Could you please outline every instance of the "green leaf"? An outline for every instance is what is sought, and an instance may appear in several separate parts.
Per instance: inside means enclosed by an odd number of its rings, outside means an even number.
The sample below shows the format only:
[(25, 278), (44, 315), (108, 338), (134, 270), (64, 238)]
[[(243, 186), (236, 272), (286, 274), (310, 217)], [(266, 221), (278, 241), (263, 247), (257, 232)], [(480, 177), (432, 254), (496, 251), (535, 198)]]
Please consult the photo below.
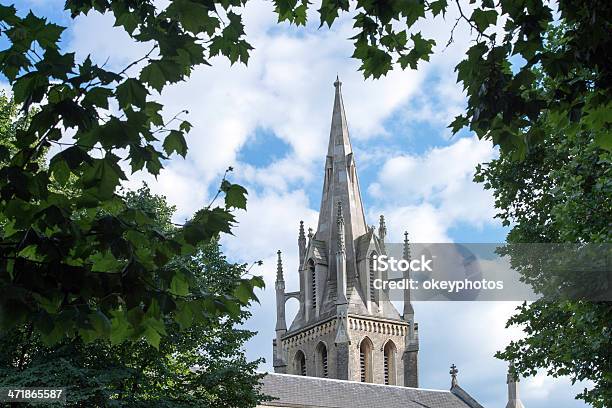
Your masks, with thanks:
[(128, 78), (116, 88), (116, 96), (120, 107), (123, 109), (127, 108), (131, 105), (138, 107), (144, 106), (148, 92), (145, 86), (140, 82), (132, 78)]
[(189, 133), (193, 126), (191, 123), (186, 120), (183, 120), (180, 125), (179, 128), (180, 130), (186, 132), (184, 133)]
[(432, 12), (434, 16), (436, 16), (441, 13), (442, 13), (444, 17), (448, 5), (447, 4), (447, 0), (436, 0), (438, 1), (431, 2), (429, 6), (431, 11)]
[(140, 76), (141, 81), (147, 84), (159, 92), (161, 92), (166, 82), (165, 76), (158, 61), (152, 61), (149, 65), (145, 66), (141, 71)]
[(254, 295), (252, 286), (248, 280), (242, 280), (234, 290), (234, 296), (243, 304), (248, 304), (251, 299)]
[(153, 125), (160, 126), (164, 124), (163, 118), (160, 112), (163, 108), (163, 106), (156, 102), (147, 102), (146, 104), (145, 111), (150, 121)]
[(166, 11), (171, 18), (176, 19), (180, 22), (184, 29), (193, 33), (197, 34), (201, 32), (205, 32), (209, 35), (213, 35), (215, 31), (220, 25), (218, 19), (209, 15), (209, 11), (207, 7), (200, 3), (188, 0), (174, 0)]
[(121, 179), (126, 180), (125, 175), (117, 163), (118, 158), (110, 156), (103, 159), (93, 159), (93, 165), (90, 165), (84, 172), (80, 180), (83, 186), (87, 189), (91, 189), (98, 198), (102, 199), (107, 199), (111, 197), (118, 186)]
[(187, 145), (184, 137), (182, 132), (176, 130), (172, 130), (165, 139), (163, 143), (163, 147), (165, 152), (169, 155), (173, 154), (175, 152), (179, 154), (183, 157), (185, 157), (187, 152)]
[(116, 345), (121, 343), (127, 339), (131, 334), (131, 327), (127, 319), (125, 312), (121, 310), (117, 310), (112, 312), (111, 326), (110, 337), (111, 344)]
[(326, 23), (330, 28), (338, 16), (338, 10), (349, 11), (349, 0), (324, 0), (321, 2), (321, 6), (319, 10), (320, 18), (320, 26), (322, 26)]
[(181, 327), (181, 328), (185, 329), (189, 327), (193, 324), (193, 312), (190, 306), (190, 302), (177, 302), (177, 309), (175, 313), (175, 320)]
[(477, 28), (480, 32), (484, 32), (490, 25), (494, 25), (496, 23), (498, 15), (496, 10), (489, 10), (475, 9), (472, 14), (470, 19), (475, 23)]
[(138, 13), (129, 10), (126, 8), (118, 12), (117, 10), (115, 13), (115, 18), (116, 16), (114, 27), (123, 26), (127, 32), (131, 35), (139, 25), (140, 21)]
[(120, 273), (125, 263), (117, 260), (109, 250), (102, 252), (98, 252), (89, 257), (89, 262), (93, 263), (91, 268), (92, 272), (115, 273)]
[(237, 184), (232, 184), (226, 180), (221, 184), (221, 189), (225, 194), (225, 202), (226, 208), (233, 208), (246, 209), (247, 198), (246, 197), (248, 193), (245, 188)]
[(189, 283), (186, 278), (182, 273), (178, 272), (174, 276), (171, 282), (170, 289), (171, 293), (180, 296), (186, 296), (190, 293), (189, 288)]
[(455, 117), (455, 118), (448, 127), (452, 129), (453, 134), (454, 134), (460, 131), (461, 129), (469, 124), (468, 120), (465, 116), (461, 115), (459, 115)]
[(594, 140), (596, 145), (603, 149), (608, 150), (606, 151), (612, 152), (612, 135), (608, 132), (603, 131), (605, 132), (596, 133)]
[(57, 41), (58, 42), (65, 28), (55, 24), (47, 24), (44, 29), (40, 31), (36, 37), (38, 42), (43, 48), (48, 49), (57, 49), (58, 47)]
[(37, 293), (32, 294), (32, 295), (36, 301), (46, 312), (51, 314), (56, 313), (59, 311), (61, 305), (64, 298), (62, 294), (56, 292), (50, 295), (42, 296)]
[(26, 259), (33, 261), (41, 261), (45, 258), (43, 256), (38, 254), (37, 249), (37, 245), (33, 244), (31, 244), (22, 249), (17, 255), (18, 257)]
[(406, 23), (409, 28), (413, 26), (419, 18), (425, 17), (425, 2), (417, 0), (404, 0), (400, 2), (400, 6), (402, 10), (402, 14), (406, 17)]
[(145, 338), (148, 343), (156, 349), (159, 349), (160, 339), (161, 341), (161, 336), (157, 330), (156, 330), (152, 327), (147, 327), (143, 333)]
[(90, 104), (90, 105), (105, 109), (108, 109), (109, 107), (108, 99), (112, 96), (112, 90), (107, 88), (101, 87), (95, 87), (90, 89), (87, 93), (84, 98), (84, 103)]
[(49, 168), (55, 179), (60, 185), (65, 185), (69, 179), (70, 174), (71, 172), (66, 161), (62, 159), (56, 160), (51, 160)]

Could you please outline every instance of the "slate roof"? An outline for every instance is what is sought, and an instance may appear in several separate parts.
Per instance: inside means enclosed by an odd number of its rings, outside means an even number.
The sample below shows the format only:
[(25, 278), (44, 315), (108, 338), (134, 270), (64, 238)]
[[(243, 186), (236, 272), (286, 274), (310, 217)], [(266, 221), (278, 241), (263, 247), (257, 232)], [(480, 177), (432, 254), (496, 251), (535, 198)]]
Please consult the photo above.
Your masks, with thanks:
[(454, 391), (433, 390), (366, 383), (282, 374), (269, 373), (262, 379), (262, 392), (279, 399), (262, 404), (266, 406), (283, 407), (341, 408), (483, 408), (458, 386), (453, 388), (461, 390), (463, 398), (459, 397)]

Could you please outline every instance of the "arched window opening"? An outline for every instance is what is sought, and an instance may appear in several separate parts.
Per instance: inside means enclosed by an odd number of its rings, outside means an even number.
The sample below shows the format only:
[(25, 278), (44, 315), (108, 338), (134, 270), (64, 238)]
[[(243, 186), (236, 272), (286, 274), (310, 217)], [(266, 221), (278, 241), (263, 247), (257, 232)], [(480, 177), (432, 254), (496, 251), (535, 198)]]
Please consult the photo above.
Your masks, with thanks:
[(306, 365), (305, 356), (303, 352), (302, 351), (298, 351), (295, 356), (294, 363), (295, 361), (295, 370), (297, 374), (302, 376), (306, 376)]
[(396, 385), (396, 369), (395, 365), (396, 355), (396, 347), (392, 341), (388, 341), (385, 345), (384, 350), (384, 384), (389, 385)]
[(309, 259), (308, 266), (311, 282), (311, 292), (312, 308), (316, 308), (317, 299), (316, 282), (315, 266), (313, 261)]
[(328, 377), (328, 353), (326, 345), (321, 341), (317, 347), (317, 363), (318, 367), (317, 374), (318, 376), (326, 378)]
[(369, 260), (369, 283), (370, 301), (375, 303), (376, 299), (375, 294), (374, 281), (376, 278), (375, 264), (376, 252), (372, 252), (370, 255)]
[(361, 382), (372, 382), (372, 353), (373, 347), (371, 342), (367, 337), (360, 343), (360, 378)]

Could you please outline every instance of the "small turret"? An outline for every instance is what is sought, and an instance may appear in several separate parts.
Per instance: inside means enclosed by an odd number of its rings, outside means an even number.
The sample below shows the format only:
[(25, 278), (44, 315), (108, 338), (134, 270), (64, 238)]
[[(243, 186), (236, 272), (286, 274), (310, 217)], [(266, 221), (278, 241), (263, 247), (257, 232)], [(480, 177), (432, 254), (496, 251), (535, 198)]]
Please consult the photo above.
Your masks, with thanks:
[(277, 270), (275, 286), (276, 292), (276, 313), (277, 317), (276, 322), (276, 338), (273, 344), (274, 353), (273, 360), (273, 364), (276, 372), (285, 372), (286, 366), (286, 361), (281, 344), (281, 338), (287, 332), (285, 313), (285, 284), (283, 274), (283, 269), (281, 256), (281, 252), (279, 249), (277, 253), (278, 258), (277, 263)]
[(380, 215), (378, 234), (383, 252), (385, 252), (385, 242), (387, 231), (384, 215)]
[[(414, 319), (414, 310), (411, 303), (410, 292), (410, 287), (408, 284), (404, 290), (403, 320), (409, 324), (408, 332), (405, 338), (404, 367), (404, 378), (405, 386), (418, 388), (418, 353), (419, 349), (418, 326)], [(408, 236), (408, 232), (404, 232), (404, 238), (403, 251), (402, 256), (404, 260), (411, 261), (411, 254)], [(404, 275), (404, 279), (410, 280), (410, 275), (408, 269)]]
[(507, 375), (508, 395), (508, 402), (505, 408), (525, 408), (521, 401), (519, 396), (518, 383), (518, 378), (512, 374), (510, 367)]
[(304, 261), (306, 253), (306, 238), (304, 228), (304, 222), (300, 220), (299, 231), (298, 239), (299, 259), (299, 267), (303, 267)]

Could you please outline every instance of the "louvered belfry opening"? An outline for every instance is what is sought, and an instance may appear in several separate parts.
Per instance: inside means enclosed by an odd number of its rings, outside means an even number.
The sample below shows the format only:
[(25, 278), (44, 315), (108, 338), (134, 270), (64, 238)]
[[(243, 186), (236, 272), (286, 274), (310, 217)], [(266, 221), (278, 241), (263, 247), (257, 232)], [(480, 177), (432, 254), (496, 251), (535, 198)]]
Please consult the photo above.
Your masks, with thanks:
[(385, 352), (384, 359), (384, 383), (385, 385), (389, 385), (389, 357)]
[(372, 382), (372, 350), (373, 348), (372, 343), (369, 338), (365, 338), (360, 345), (360, 378), (361, 382)]
[(366, 359), (365, 354), (362, 349), (361, 351), (360, 349), (360, 368), (361, 382), (366, 382), (366, 376), (365, 357)]
[(316, 308), (317, 297), (316, 294), (316, 277), (314, 269), (312, 269), (312, 302), (313, 308)]
[(328, 352), (326, 344), (321, 340), (317, 345), (315, 351), (315, 367), (316, 365), (315, 375), (318, 377), (322, 377), (327, 378), (329, 373), (328, 368)]
[(389, 385), (396, 385), (396, 369), (395, 365), (396, 355), (396, 348), (394, 343), (390, 339), (385, 345), (383, 350), (384, 356), (384, 368), (384, 384)]
[(298, 374), (302, 376), (306, 376), (306, 362), (304, 353), (302, 351), (298, 351), (295, 356), (296, 372)]
[(310, 272), (311, 286), (311, 291), (312, 309), (316, 308), (317, 300), (316, 276), (315, 271), (315, 267), (314, 263), (311, 259), (308, 264), (308, 268)]
[(370, 255), (369, 260), (369, 283), (370, 299), (371, 303), (376, 301), (374, 285), (374, 281), (376, 277), (375, 271), (374, 260), (376, 256), (376, 252), (372, 252)]
[(321, 350), (321, 364), (323, 367), (323, 377), (327, 378), (328, 374), (327, 367), (327, 347), (323, 346), (323, 347)]

